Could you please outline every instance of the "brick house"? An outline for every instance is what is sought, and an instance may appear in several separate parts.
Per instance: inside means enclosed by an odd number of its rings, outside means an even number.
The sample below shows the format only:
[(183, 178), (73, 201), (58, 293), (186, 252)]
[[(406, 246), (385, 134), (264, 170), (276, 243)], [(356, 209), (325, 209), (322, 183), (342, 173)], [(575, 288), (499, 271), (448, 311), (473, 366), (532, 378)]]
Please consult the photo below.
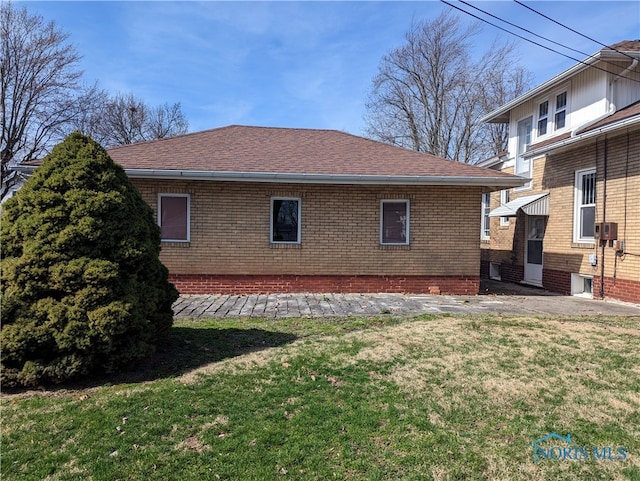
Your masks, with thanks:
[(524, 179), (504, 173), (446, 160), (337, 131), (323, 130), (230, 126), (166, 139), (112, 148), (107, 151), (125, 171), (157, 214), (163, 237), (161, 259), (169, 269), (171, 279), (182, 293), (231, 293), (304, 291), (325, 292), (408, 292), (477, 294), (479, 290), (480, 250), (477, 241), (477, 226), (481, 215), (478, 200), (483, 192), (522, 185)]
[(640, 302), (640, 67), (640, 41), (625, 41), (601, 50), (587, 59), (487, 115), (484, 121), (509, 124), (510, 137), (508, 151), (484, 162), (482, 166), (531, 179), (524, 186), (483, 195), (483, 228), (481, 234), (481, 276), (540, 286), (561, 293)]

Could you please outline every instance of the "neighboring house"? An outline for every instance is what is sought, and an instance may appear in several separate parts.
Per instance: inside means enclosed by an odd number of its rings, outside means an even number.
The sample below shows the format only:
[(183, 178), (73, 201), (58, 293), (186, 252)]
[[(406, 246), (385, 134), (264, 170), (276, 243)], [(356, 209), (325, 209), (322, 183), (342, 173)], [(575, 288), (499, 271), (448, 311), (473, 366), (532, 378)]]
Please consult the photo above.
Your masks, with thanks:
[(508, 151), (484, 162), (482, 166), (531, 179), (524, 186), (497, 192), (483, 198), (483, 228), (481, 232), (482, 261), (481, 272), (483, 276), (540, 286), (561, 293), (611, 298), (640, 303), (640, 66), (640, 41), (625, 41), (601, 50), (587, 59), (487, 115), (484, 121), (509, 124), (510, 135)]
[(165, 139), (108, 149), (110, 156), (121, 165), (157, 215), (162, 234), (161, 259), (170, 270), (170, 278), (182, 293), (231, 293), (304, 291), (325, 292), (406, 292), (478, 294), (480, 251), (477, 241), (477, 227), (480, 214), (478, 200), (484, 191), (520, 186), (525, 181), (516, 176), (446, 160), (337, 131), (321, 130), (231, 126)]
[[(9, 189), (5, 196), (0, 199), (0, 204), (4, 203), (7, 200), (15, 195), (19, 190), (27, 179), (27, 174), (14, 170), (16, 176), (12, 179), (13, 185)], [(9, 167), (12, 169), (14, 167)]]

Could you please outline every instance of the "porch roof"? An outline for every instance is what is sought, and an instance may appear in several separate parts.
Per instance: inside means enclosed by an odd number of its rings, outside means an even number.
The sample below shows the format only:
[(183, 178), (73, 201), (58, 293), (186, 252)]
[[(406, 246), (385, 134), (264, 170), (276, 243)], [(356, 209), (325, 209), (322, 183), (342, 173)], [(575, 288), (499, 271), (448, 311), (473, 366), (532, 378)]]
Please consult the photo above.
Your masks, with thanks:
[(517, 198), (489, 212), (489, 217), (515, 217), (520, 209), (528, 215), (549, 215), (549, 193), (547, 192)]

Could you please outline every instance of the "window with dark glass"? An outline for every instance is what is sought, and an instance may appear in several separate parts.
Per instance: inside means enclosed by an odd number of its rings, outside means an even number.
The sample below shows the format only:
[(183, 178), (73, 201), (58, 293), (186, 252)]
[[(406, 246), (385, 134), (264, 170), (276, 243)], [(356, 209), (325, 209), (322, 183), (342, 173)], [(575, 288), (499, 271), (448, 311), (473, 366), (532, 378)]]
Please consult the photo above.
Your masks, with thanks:
[(270, 239), (272, 243), (300, 243), (300, 213), (301, 203), (299, 198), (271, 198), (271, 230)]
[(381, 244), (402, 245), (409, 244), (409, 200), (383, 200), (381, 203), (381, 227), (380, 240)]
[(589, 170), (587, 171), (581, 171), (576, 173), (576, 210), (575, 215), (576, 229), (576, 233), (575, 237), (577, 242), (593, 242), (594, 238), (595, 208), (596, 209), (596, 170)]
[[(506, 205), (510, 200), (510, 191), (507, 189), (501, 191), (501, 198), (500, 202), (502, 206)], [(510, 221), (509, 217), (500, 217), (500, 225), (503, 226), (508, 226), (510, 225)]]
[(554, 129), (557, 130), (564, 128), (566, 124), (567, 93), (568, 92), (564, 92), (556, 96), (555, 122)]
[(490, 211), (490, 193), (482, 193), (482, 208), (481, 231), (481, 239), (486, 240), (490, 238), (490, 219), (489, 215)]
[(538, 121), (538, 136), (546, 135), (547, 129), (549, 105), (549, 101), (545, 101), (539, 104)]
[(190, 234), (189, 222), (190, 218), (190, 197), (186, 194), (160, 194), (158, 204), (158, 223), (161, 229), (161, 237), (163, 241), (189, 242)]

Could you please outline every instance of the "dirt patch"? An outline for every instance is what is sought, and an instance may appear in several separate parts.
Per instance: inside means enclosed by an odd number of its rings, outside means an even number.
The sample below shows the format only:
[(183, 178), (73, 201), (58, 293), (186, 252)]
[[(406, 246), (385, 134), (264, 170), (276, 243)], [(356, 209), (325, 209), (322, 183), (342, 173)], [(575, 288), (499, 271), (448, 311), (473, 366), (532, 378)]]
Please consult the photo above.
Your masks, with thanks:
[(206, 451), (210, 451), (211, 447), (208, 445), (202, 443), (198, 436), (190, 436), (176, 445), (174, 448), (176, 450), (191, 451), (195, 451), (201, 454)]

